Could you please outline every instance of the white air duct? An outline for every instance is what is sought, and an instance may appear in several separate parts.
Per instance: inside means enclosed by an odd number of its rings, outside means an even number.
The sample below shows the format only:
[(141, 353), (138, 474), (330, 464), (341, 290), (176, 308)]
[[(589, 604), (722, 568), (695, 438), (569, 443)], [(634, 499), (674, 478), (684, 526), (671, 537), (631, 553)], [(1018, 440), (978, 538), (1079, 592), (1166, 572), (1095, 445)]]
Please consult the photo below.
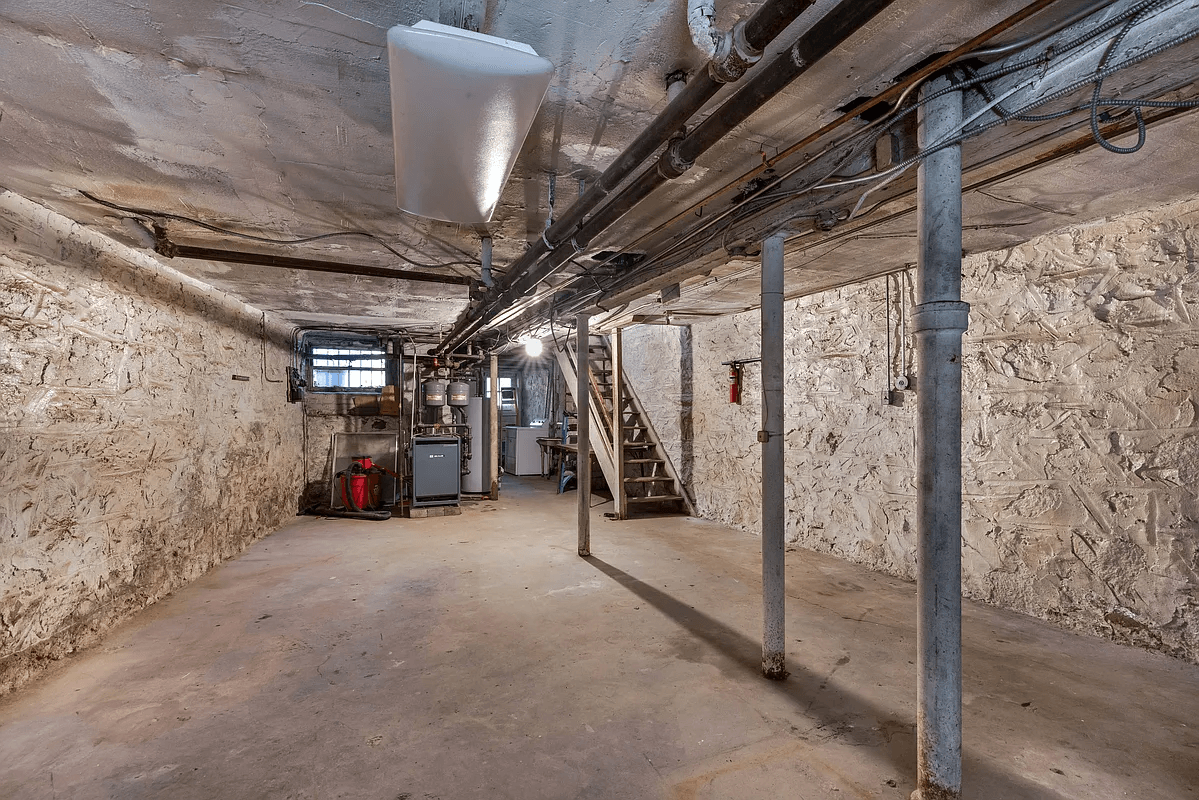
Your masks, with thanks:
[(389, 64), (398, 207), (407, 212), (448, 222), (480, 223), (489, 221), (519, 152), (547, 90), (554, 67), (527, 45), (423, 20), (413, 26), (395, 26), (388, 31)]

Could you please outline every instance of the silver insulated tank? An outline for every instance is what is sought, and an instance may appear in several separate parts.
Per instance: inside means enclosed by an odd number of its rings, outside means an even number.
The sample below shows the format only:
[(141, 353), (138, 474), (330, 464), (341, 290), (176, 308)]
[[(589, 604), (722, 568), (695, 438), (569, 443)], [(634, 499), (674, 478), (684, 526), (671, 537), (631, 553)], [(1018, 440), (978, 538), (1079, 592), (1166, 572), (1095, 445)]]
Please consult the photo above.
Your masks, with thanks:
[(468, 383), (460, 381), (452, 381), (448, 383), (448, 402), (451, 407), (463, 407), (467, 406), (470, 395), (470, 387)]
[(446, 382), (441, 380), (429, 380), (424, 383), (422, 388), (423, 402), (424, 406), (429, 407), (443, 407), (446, 403)]

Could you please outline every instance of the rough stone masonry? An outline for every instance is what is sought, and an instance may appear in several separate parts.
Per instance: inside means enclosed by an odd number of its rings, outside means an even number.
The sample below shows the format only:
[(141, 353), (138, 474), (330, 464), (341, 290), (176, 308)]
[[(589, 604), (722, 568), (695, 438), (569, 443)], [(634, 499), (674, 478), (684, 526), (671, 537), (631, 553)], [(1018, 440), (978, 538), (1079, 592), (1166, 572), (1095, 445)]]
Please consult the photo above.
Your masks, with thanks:
[[(1199, 199), (1057, 231), (1012, 249), (971, 255), (964, 262), (964, 292), (973, 309), (965, 346), (963, 581), (966, 595), (1063, 625), (1199, 663), (1199, 241)], [(885, 282), (881, 280), (791, 301), (786, 312), (788, 541), (909, 579), (914, 575), (914, 403), (887, 405)], [(691, 408), (693, 489), (701, 516), (751, 530), (760, 526), (759, 371), (747, 365), (743, 405), (728, 404), (724, 360), (758, 355), (760, 335), (757, 311), (694, 325), (688, 335), (667, 327), (631, 329), (626, 333), (626, 363), (632, 382), (663, 436), (675, 433)], [(898, 364), (900, 300), (892, 292), (893, 370), (918, 375), (918, 364)], [(679, 373), (663, 374), (664, 355), (678, 353)], [(909, 292), (901, 301), (910, 316), (913, 300)]]
[(0, 192), (0, 484), (6, 488), (0, 499), (0, 695), (27, 681), (50, 662), (92, 642), (113, 624), (170, 593), (295, 515), (301, 471), (299, 407), (286, 404), (287, 334), (254, 309), (21, 197)]

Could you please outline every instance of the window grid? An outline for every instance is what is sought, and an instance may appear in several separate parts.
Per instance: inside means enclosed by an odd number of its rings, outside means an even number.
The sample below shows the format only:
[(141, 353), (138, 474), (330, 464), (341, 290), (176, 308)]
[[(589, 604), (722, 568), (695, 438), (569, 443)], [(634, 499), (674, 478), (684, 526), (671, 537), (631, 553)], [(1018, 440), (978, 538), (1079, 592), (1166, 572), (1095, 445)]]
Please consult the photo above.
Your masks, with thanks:
[(311, 352), (312, 385), (314, 389), (336, 390), (341, 389), (378, 389), (386, 384), (385, 354), (382, 350), (370, 349), (314, 347)]
[[(512, 377), (499, 376), (500, 400), (500, 408), (501, 412), (514, 412), (516, 409), (516, 388)], [(485, 381), (484, 398), (490, 398), (491, 394), (490, 385), (490, 381)]]

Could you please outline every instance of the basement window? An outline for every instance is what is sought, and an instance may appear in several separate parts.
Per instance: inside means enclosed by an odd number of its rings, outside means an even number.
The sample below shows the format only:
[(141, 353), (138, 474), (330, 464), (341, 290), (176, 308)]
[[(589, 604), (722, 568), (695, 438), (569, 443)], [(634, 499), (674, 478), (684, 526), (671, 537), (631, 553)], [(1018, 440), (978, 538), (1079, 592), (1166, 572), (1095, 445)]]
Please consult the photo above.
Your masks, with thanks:
[[(516, 410), (516, 398), (517, 388), (512, 377), (504, 376), (499, 376), (500, 400), (499, 404), (501, 413), (514, 413)], [(488, 380), (484, 385), (484, 397), (489, 399), (491, 395), (490, 384)]]
[(375, 348), (347, 347), (325, 347), (313, 346), (310, 351), (311, 390), (316, 391), (332, 392), (345, 391), (359, 391), (378, 392), (386, 383), (385, 354), (383, 350)]

